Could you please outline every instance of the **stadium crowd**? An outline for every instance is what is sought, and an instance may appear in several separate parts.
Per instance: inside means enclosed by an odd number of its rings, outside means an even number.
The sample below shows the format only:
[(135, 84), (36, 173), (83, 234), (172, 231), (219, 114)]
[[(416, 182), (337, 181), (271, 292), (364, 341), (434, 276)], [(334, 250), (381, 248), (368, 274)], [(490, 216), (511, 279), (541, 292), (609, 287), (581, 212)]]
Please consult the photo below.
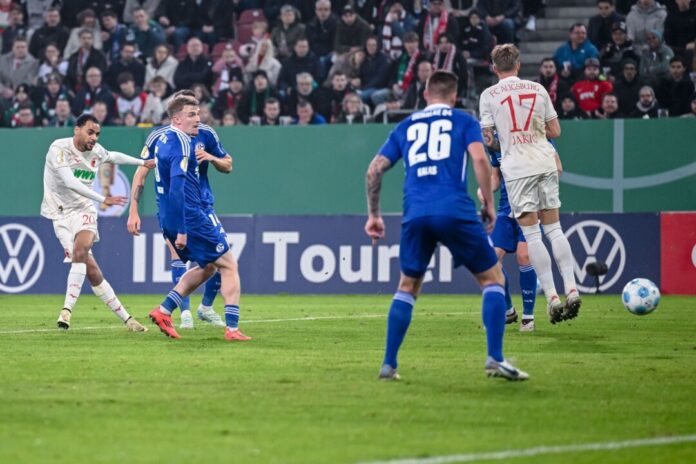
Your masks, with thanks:
[[(460, 105), (476, 107), (476, 76), (489, 73), (488, 55), (494, 44), (517, 42), (524, 31), (535, 31), (537, 18), (543, 16), (544, 0), (63, 0), (0, 0), (0, 32), (2, 40), (0, 79), (2, 127), (70, 126), (81, 112), (92, 112), (103, 125), (149, 126), (167, 123), (166, 102), (176, 90), (193, 89), (201, 103), (201, 120), (208, 125), (256, 125), (354, 123), (385, 120), (382, 115), (424, 108), (424, 83), (435, 69), (452, 70), (459, 78)], [(696, 94), (690, 73), (695, 72), (696, 0), (666, 0), (665, 5), (649, 0), (597, 0), (598, 13), (585, 24), (569, 24), (569, 38), (553, 55), (541, 62), (539, 80), (548, 90), (562, 119), (686, 116), (696, 117)]]

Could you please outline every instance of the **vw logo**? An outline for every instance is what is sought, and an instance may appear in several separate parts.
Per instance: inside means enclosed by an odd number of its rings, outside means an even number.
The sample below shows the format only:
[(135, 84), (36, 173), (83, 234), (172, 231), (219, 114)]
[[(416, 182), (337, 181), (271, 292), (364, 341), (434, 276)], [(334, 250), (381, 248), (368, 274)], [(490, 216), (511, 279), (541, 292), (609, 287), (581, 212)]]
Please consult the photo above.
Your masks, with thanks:
[(578, 290), (585, 293), (596, 293), (595, 278), (587, 274), (586, 267), (589, 263), (600, 261), (605, 262), (608, 268), (608, 273), (600, 278), (600, 291), (605, 291), (614, 285), (623, 273), (626, 260), (626, 253), (625, 246), (618, 232), (606, 223), (596, 220), (586, 220), (575, 224), (567, 230), (566, 235), (571, 244), (575, 259), (574, 268)]
[(0, 226), (0, 291), (8, 293), (20, 293), (32, 287), (42, 273), (44, 265), (44, 250), (38, 235), (31, 229), (21, 224), (12, 223)]

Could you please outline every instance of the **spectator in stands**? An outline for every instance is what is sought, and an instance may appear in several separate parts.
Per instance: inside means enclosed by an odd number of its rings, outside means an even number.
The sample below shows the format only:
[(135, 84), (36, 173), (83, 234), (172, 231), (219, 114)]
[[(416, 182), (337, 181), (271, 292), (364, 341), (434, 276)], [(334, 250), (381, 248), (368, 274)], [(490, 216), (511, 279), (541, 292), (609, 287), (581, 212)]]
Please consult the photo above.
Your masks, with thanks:
[(399, 100), (404, 97), (411, 83), (417, 75), (417, 62), (424, 57), (419, 48), (419, 36), (414, 32), (404, 34), (404, 53), (396, 60), (392, 62), (388, 74), (388, 82), (389, 88), (379, 92), (375, 92), (372, 97), (372, 101), (376, 105), (392, 100)]
[(6, 125), (13, 127), (16, 125), (18, 118), (18, 113), (22, 107), (27, 106), (31, 111), (33, 116), (32, 121), (37, 115), (38, 111), (30, 98), (29, 90), (29, 85), (25, 84), (19, 84), (16, 88), (9, 103), (9, 106), (5, 112), (5, 117)]
[(527, 19), (525, 26), (524, 31), (536, 31), (536, 19), (543, 11), (545, 7), (544, 0), (521, 0), (522, 8), (522, 16)]
[(34, 106), (37, 110), (39, 120), (45, 125), (55, 116), (55, 110), (58, 99), (64, 99), (72, 102), (73, 96), (62, 84), (61, 75), (54, 73), (46, 76), (46, 85), (34, 88), (32, 98)]
[(571, 88), (580, 109), (586, 113), (588, 117), (592, 117), (595, 111), (601, 107), (603, 95), (613, 92), (613, 85), (608, 81), (600, 79), (600, 64), (598, 58), (588, 58), (585, 63), (584, 72), (584, 78), (575, 83)]
[(498, 39), (498, 44), (514, 43), (515, 24), (514, 22), (518, 15), (520, 6), (519, 0), (479, 0), (476, 7), (480, 12), (489, 29)]
[(639, 75), (653, 86), (657, 84), (662, 77), (667, 77), (669, 70), (669, 62), (674, 56), (673, 51), (667, 46), (663, 42), (661, 33), (656, 30), (646, 32), (646, 37), (648, 48), (641, 54), (640, 61)]
[(612, 41), (613, 29), (614, 24), (625, 21), (624, 17), (616, 12), (614, 6), (614, 0), (597, 0), (598, 14), (590, 18), (588, 28), (588, 38), (594, 44), (597, 49), (601, 50)]
[(72, 112), (69, 100), (65, 98), (60, 98), (56, 103), (54, 116), (51, 119), (48, 124), (49, 127), (73, 127), (75, 124), (75, 119)]
[[(428, 12), (422, 16), (417, 27), (416, 31), (421, 39), (420, 48), (428, 53), (434, 53), (437, 48), (439, 37), (442, 35), (448, 35), (451, 42), (459, 42), (459, 29), (458, 22), (455, 16), (451, 15), (448, 9), (444, 4), (443, 0), (431, 0), (428, 4)], [(484, 2), (487, 0), (480, 0)]]
[(136, 22), (136, 12), (141, 9), (145, 11), (148, 17), (151, 18), (155, 16), (155, 13), (160, 4), (161, 0), (127, 0), (123, 12), (123, 21), (127, 24), (132, 24)]
[(240, 14), (246, 3), (243, 1), (230, 4), (229, 0), (204, 0), (201, 8), (206, 8), (205, 18), (212, 26), (214, 34), (218, 41), (230, 41), (235, 38), (234, 17), (235, 13)]
[(78, 115), (90, 108), (98, 101), (104, 102), (107, 107), (108, 111), (112, 111), (115, 107), (114, 99), (111, 90), (102, 80), (103, 72), (97, 67), (87, 68), (85, 81), (86, 83), (76, 94), (73, 107), (74, 114)]
[(78, 16), (81, 12), (87, 9), (92, 9), (95, 13), (97, 17), (101, 17), (102, 12), (109, 10), (115, 11), (119, 17), (122, 15), (125, 4), (125, 0), (65, 0), (54, 2), (54, 4), (61, 4), (61, 16), (64, 20), (66, 27), (71, 28), (78, 27), (80, 24)]
[(488, 60), (492, 49), (492, 37), (487, 25), (483, 22), (479, 12), (473, 9), (469, 15), (469, 24), (463, 30), (461, 36), (462, 49), (464, 58), (478, 60)]
[(229, 70), (228, 77), (228, 87), (224, 89), (220, 90), (211, 109), (214, 116), (219, 119), (224, 119), (224, 113), (227, 111), (236, 111), (243, 96), (244, 84), (243, 72), (237, 68), (233, 68)]
[(618, 104), (618, 100), (616, 95), (612, 93), (606, 93), (602, 98), (602, 102), (601, 107), (594, 112), (594, 117), (597, 119), (621, 119), (625, 116), (620, 112)]
[(200, 39), (192, 36), (187, 43), (187, 57), (179, 63), (174, 75), (175, 89), (185, 89), (189, 88), (196, 83), (201, 83), (210, 88), (213, 83), (212, 63), (208, 57), (203, 54), (203, 45)]
[(86, 70), (92, 67), (97, 67), (104, 73), (107, 68), (107, 64), (105, 56), (98, 50), (93, 47), (93, 33), (87, 29), (80, 31), (80, 48), (69, 57), (68, 62), (68, 69), (66, 75), (66, 84), (71, 91), (77, 92), (84, 83), (84, 77)]
[(21, 6), (15, 5), (10, 9), (8, 24), (2, 32), (2, 47), (1, 54), (9, 53), (16, 38), (21, 36), (26, 37), (28, 30), (24, 18), (24, 12)]
[(681, 117), (684, 118), (696, 118), (696, 92), (690, 96), (689, 101), (690, 109), (689, 113), (682, 114)]
[(107, 126), (113, 126), (114, 124), (113, 120), (110, 114), (106, 103), (102, 101), (96, 101), (90, 109), (89, 111), (92, 115), (96, 117), (102, 127)]
[(281, 105), (279, 100), (271, 97), (267, 99), (264, 103), (264, 108), (263, 115), (261, 119), (261, 126), (276, 126), (280, 125)]
[(267, 38), (262, 40), (251, 55), (244, 69), (247, 74), (252, 74), (259, 70), (265, 71), (268, 77), (271, 86), (276, 86), (282, 67), (281, 63), (275, 58), (275, 50), (270, 39)]
[(401, 108), (416, 110), (425, 108), (427, 105), (426, 101), (424, 97), (424, 92), (427, 81), (433, 73), (433, 66), (428, 60), (423, 60), (418, 63), (417, 70), (417, 78), (411, 82), (402, 103)]
[(95, 12), (90, 9), (88, 9), (79, 13), (78, 18), (79, 26), (72, 29), (67, 43), (63, 52), (64, 56), (70, 56), (80, 48), (80, 33), (85, 30), (92, 32), (93, 42), (93, 47), (98, 50), (102, 50), (101, 28), (97, 19)]
[(696, 2), (688, 0), (674, 0), (676, 4), (676, 8), (667, 15), (664, 25), (664, 35), (665, 43), (673, 50), (676, 55), (686, 56), (687, 52), (687, 47), (693, 55), (694, 43), (696, 39)]
[(27, 128), (36, 127), (35, 115), (29, 103), (22, 103), (18, 108), (16, 113), (9, 123), (12, 128)]
[(315, 113), (313, 107), (311, 103), (305, 100), (301, 100), (297, 103), (296, 110), (297, 116), (293, 122), (297, 125), (321, 125), (326, 124), (326, 120), (321, 116)]
[(220, 90), (228, 87), (230, 70), (234, 68), (239, 68), (241, 71), (244, 67), (243, 60), (238, 56), (232, 44), (227, 44), (224, 49), (220, 58), (213, 64), (213, 73), (215, 77), (215, 82), (212, 91), (215, 96)]
[(657, 118), (659, 106), (653, 89), (651, 86), (645, 85), (639, 90), (639, 100), (630, 115), (633, 118), (642, 118), (644, 119)]
[(159, 125), (166, 110), (165, 102), (172, 92), (172, 90), (165, 79), (161, 76), (155, 76), (148, 84), (148, 92), (140, 119), (143, 122), (151, 123), (155, 125)]
[(609, 72), (612, 76), (616, 76), (620, 74), (620, 68), (621, 64), (624, 60), (629, 58), (639, 62), (639, 52), (633, 47), (633, 42), (628, 39), (626, 25), (624, 21), (615, 23), (612, 27), (611, 41), (601, 50), (601, 64), (603, 68), (609, 68)]
[(38, 62), (32, 55), (28, 53), (28, 44), (26, 39), (19, 37), (14, 42), (11, 52), (0, 57), (0, 93), (4, 99), (12, 98), (15, 88), (24, 83), (29, 84), (33, 84), (38, 74)]
[(307, 38), (311, 49), (319, 59), (322, 67), (321, 74), (318, 78), (319, 81), (323, 80), (330, 68), (334, 45), (338, 20), (336, 16), (331, 10), (331, 2), (328, 0), (317, 0), (315, 4), (315, 15), (308, 23), (306, 29)]
[(138, 117), (130, 110), (128, 110), (122, 115), (121, 120), (121, 125), (125, 127), (136, 127), (139, 121)]
[(321, 76), (321, 65), (316, 55), (310, 51), (308, 39), (304, 38), (300, 38), (295, 42), (292, 55), (285, 59), (282, 63), (277, 85), (279, 91), (283, 94), (289, 86), (295, 85), (296, 76), (302, 73), (309, 73), (315, 81)]
[(589, 58), (599, 58), (599, 53), (597, 49), (587, 38), (587, 33), (585, 25), (581, 23), (576, 23), (570, 27), (569, 40), (558, 48), (554, 54), (554, 58), (557, 68), (560, 70), (559, 75), (563, 78), (571, 81), (575, 80), (581, 75), (585, 62)]
[[(136, 44), (141, 55), (147, 57), (151, 56), (155, 48), (160, 44), (166, 43), (165, 31), (155, 22), (150, 20), (150, 16), (144, 8), (140, 8), (135, 10), (133, 14), (134, 22), (130, 29), (132, 39)], [(131, 38), (129, 34), (129, 39)]]
[(362, 63), (359, 71), (360, 89), (357, 93), (359, 94), (365, 103), (370, 103), (372, 95), (378, 91), (387, 89), (388, 83), (388, 72), (390, 65), (388, 57), (379, 50), (378, 40), (376, 36), (372, 36), (367, 39), (365, 47), (365, 58)]
[(39, 67), (37, 75), (39, 82), (44, 82), (46, 77), (50, 74), (56, 73), (63, 77), (67, 76), (68, 62), (62, 58), (61, 54), (57, 46), (52, 43), (48, 43), (44, 49), (42, 58)]
[(617, 96), (620, 112), (625, 115), (629, 115), (634, 109), (639, 97), (639, 90), (642, 86), (641, 80), (637, 76), (638, 66), (637, 62), (633, 59), (629, 58), (622, 62), (622, 72), (616, 79), (614, 83), (614, 92)]
[(114, 61), (108, 69), (105, 75), (105, 79), (108, 85), (113, 88), (118, 87), (118, 76), (127, 71), (133, 75), (137, 87), (142, 88), (145, 81), (145, 67), (140, 61), (135, 58), (136, 47), (134, 43), (125, 43), (121, 49), (120, 55), (118, 60)]
[(109, 62), (112, 62), (120, 56), (121, 47), (125, 44), (128, 39), (129, 29), (124, 24), (120, 24), (116, 13), (111, 10), (106, 10), (101, 14), (102, 28), (101, 37), (103, 45), (102, 50)]
[(442, 70), (454, 73), (458, 78), (458, 97), (465, 97), (466, 91), (468, 79), (467, 70), (467, 65), (463, 56), (451, 41), (448, 35), (444, 34), (438, 38), (438, 47), (432, 59), (434, 70)]
[(311, 103), (318, 113), (327, 113), (326, 108), (319, 108), (324, 103), (323, 107), (328, 107), (328, 102), (322, 102), (322, 95), (320, 91), (316, 90), (315, 86), (315, 82), (312, 76), (308, 73), (301, 73), (296, 76), (296, 82), (293, 87), (287, 89), (287, 93), (284, 113), (291, 116), (296, 116), (295, 111), (299, 101), (304, 100)]
[(298, 10), (292, 6), (285, 4), (280, 11), (280, 23), (272, 29), (271, 38), (276, 50), (277, 56), (284, 59), (290, 56), (297, 41), (301, 38), (305, 37), (305, 25), (301, 23)]
[(406, 10), (400, 1), (395, 1), (391, 5), (383, 23), (378, 29), (379, 31), (382, 51), (388, 55), (391, 59), (395, 59), (399, 57), (403, 50), (403, 38), (405, 33), (413, 31), (417, 28), (418, 24), (417, 20)]
[(574, 96), (570, 93), (561, 97), (560, 107), (558, 113), (559, 119), (564, 120), (577, 120), (586, 119), (586, 114), (580, 110), (577, 106)]
[(662, 35), (664, 28), (664, 22), (667, 15), (665, 7), (653, 0), (638, 0), (636, 4), (632, 6), (626, 18), (629, 39), (634, 41), (635, 45), (640, 48), (646, 48), (646, 35), (649, 31), (654, 30), (658, 31)]
[(340, 20), (337, 26), (334, 47), (335, 52), (341, 54), (351, 51), (359, 50), (363, 48), (368, 38), (372, 33), (372, 28), (364, 19), (357, 15), (353, 7), (349, 3), (343, 7)]
[(221, 125), (225, 127), (235, 126), (239, 124), (239, 122), (235, 113), (233, 110), (228, 110), (223, 113), (223, 116), (221, 120)]
[(673, 117), (688, 113), (690, 110), (690, 104), (689, 100), (691, 95), (694, 91), (694, 85), (686, 71), (686, 65), (685, 60), (681, 57), (675, 57), (670, 60), (670, 65), (669, 76), (661, 79), (656, 89), (656, 96), (661, 106), (669, 111), (669, 116)]
[(367, 122), (366, 118), (364, 105), (359, 95), (352, 93), (347, 93), (342, 102), (341, 111), (337, 118), (331, 122), (341, 124), (345, 123), (350, 124), (364, 123)]
[(176, 52), (194, 33), (194, 31), (198, 26), (197, 22), (199, 14), (199, 6), (197, 0), (161, 0), (159, 6), (152, 17), (155, 18), (159, 25), (164, 29), (165, 33)]
[(210, 108), (209, 104), (202, 104), (198, 107), (200, 108), (199, 115), (201, 123), (206, 125), (213, 126), (218, 125), (218, 121), (212, 116), (211, 108)]
[(539, 69), (540, 73), (538, 81), (546, 90), (555, 108), (559, 108), (560, 101), (559, 96), (569, 94), (570, 89), (567, 83), (559, 77), (553, 58), (544, 58), (541, 63)]
[(57, 45), (60, 51), (64, 50), (70, 35), (70, 31), (66, 27), (61, 24), (60, 10), (56, 7), (52, 7), (47, 10), (44, 16), (45, 20), (44, 25), (35, 31), (31, 37), (31, 42), (29, 46), (29, 52), (34, 56), (40, 56), (40, 53), (47, 44), (51, 42)]
[(356, 94), (346, 75), (343, 72), (339, 71), (332, 75), (330, 87), (320, 89), (322, 95), (320, 100), (323, 104), (318, 110), (326, 120), (332, 123), (336, 121), (341, 113), (345, 98), (349, 94)]
[(246, 59), (256, 50), (261, 41), (268, 39), (270, 40), (270, 36), (268, 33), (268, 24), (264, 21), (256, 21), (252, 23), (251, 36), (248, 42), (240, 46), (239, 49), (240, 56)]
[(153, 56), (147, 58), (147, 62), (145, 70), (145, 81), (149, 82), (156, 76), (160, 76), (164, 78), (171, 87), (174, 87), (174, 75), (179, 63), (171, 54), (171, 49), (169, 45), (165, 44), (160, 44), (155, 49)]
[(253, 75), (253, 79), (250, 88), (244, 92), (243, 96), (237, 107), (237, 114), (239, 118), (244, 124), (248, 124), (251, 116), (262, 116), (265, 100), (272, 97), (278, 99), (279, 96), (275, 90), (271, 88), (265, 71), (259, 70)]
[(205, 104), (209, 104), (213, 103), (213, 98), (210, 92), (206, 87), (206, 86), (200, 83), (196, 83), (191, 86), (191, 90), (192, 90), (194, 94), (194, 98), (198, 100), (201, 105)]
[(138, 119), (142, 113), (147, 98), (147, 94), (137, 88), (132, 74), (128, 72), (123, 72), (118, 78), (119, 93), (118, 91), (115, 96), (116, 104), (116, 110), (119, 118), (122, 120), (127, 111), (131, 111)]

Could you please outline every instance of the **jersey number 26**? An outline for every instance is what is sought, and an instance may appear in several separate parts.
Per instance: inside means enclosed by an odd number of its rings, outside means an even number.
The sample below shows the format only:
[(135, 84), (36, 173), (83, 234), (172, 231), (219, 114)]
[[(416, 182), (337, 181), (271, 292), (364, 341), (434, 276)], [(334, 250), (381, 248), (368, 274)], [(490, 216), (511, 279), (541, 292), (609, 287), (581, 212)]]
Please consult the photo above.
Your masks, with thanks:
[[(407, 141), (413, 142), (408, 152), (408, 160), (409, 166), (413, 166), (419, 163), (426, 162), (428, 158), (434, 161), (441, 160), (449, 157), (451, 148), (451, 137), (449, 133), (452, 129), (452, 124), (451, 120), (445, 119), (440, 119), (429, 124), (425, 123), (417, 123), (408, 127), (407, 134)], [(420, 151), (427, 142), (427, 152)]]

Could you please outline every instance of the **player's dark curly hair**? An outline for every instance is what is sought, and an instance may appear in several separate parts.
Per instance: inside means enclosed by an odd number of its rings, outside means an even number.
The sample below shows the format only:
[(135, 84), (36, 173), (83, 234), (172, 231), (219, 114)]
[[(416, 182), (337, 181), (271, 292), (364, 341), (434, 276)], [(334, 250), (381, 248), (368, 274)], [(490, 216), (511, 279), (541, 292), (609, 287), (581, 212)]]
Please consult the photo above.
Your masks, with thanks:
[(85, 124), (89, 121), (93, 122), (93, 123), (98, 125), (100, 124), (97, 118), (91, 114), (86, 113), (82, 113), (76, 120), (75, 125), (78, 127), (84, 127)]

